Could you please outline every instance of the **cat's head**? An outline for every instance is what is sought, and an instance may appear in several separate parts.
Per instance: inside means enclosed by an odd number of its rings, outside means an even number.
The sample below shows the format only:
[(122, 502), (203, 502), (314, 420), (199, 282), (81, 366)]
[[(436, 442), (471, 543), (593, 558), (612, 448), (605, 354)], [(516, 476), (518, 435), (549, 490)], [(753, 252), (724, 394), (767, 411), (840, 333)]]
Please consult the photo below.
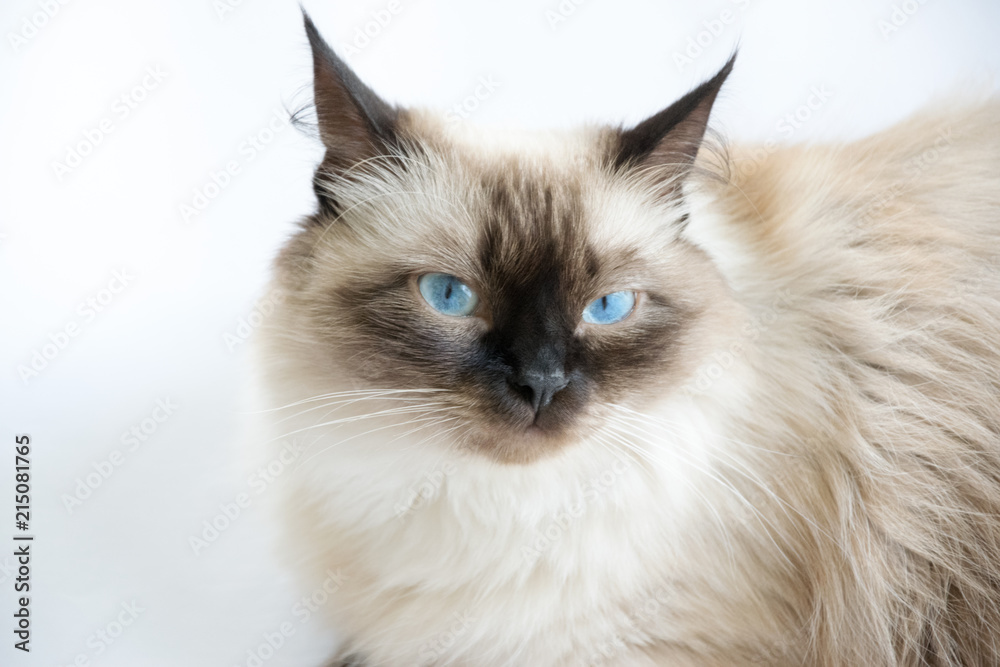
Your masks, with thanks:
[(278, 283), (283, 291), (287, 350), (311, 376), (310, 386), (337, 390), (434, 390), (434, 402), (456, 445), (476, 449), (500, 462), (524, 463), (552, 453), (601, 427), (618, 407), (640, 407), (676, 391), (707, 354), (712, 332), (726, 318), (728, 296), (720, 277), (705, 254), (682, 237), (687, 214), (682, 192), (702, 142), (712, 105), (733, 63), (672, 105), (630, 129), (601, 127), (563, 133), (519, 134), (471, 129), (428, 112), (397, 108), (377, 97), (328, 47), (307, 17), (306, 28), (313, 49), (316, 117), (326, 152), (313, 180), (320, 207), (283, 251), (277, 264)]

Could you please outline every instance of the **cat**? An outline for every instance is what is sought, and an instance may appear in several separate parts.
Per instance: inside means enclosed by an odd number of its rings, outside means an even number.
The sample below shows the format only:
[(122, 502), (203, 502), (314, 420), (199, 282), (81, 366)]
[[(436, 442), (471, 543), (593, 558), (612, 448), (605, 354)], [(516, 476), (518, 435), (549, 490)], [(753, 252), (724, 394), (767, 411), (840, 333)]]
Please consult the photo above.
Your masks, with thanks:
[(275, 312), (262, 327), (256, 354), (271, 413), (271, 442), (302, 437), (306, 448), (280, 484), (288, 542), (306, 581), (315, 586), (337, 574), (324, 610), (342, 642), (341, 664), (380, 666), (777, 666), (1000, 665), (1000, 101), (990, 97), (928, 111), (854, 143), (784, 147), (724, 146), (707, 131), (710, 111), (736, 59), (673, 104), (634, 126), (520, 133), (446, 123), (442, 114), (390, 105), (364, 84), (326, 44), (307, 15), (305, 25), (313, 56), (316, 121), (326, 153), (313, 178), (318, 206), (282, 249), (274, 264)]

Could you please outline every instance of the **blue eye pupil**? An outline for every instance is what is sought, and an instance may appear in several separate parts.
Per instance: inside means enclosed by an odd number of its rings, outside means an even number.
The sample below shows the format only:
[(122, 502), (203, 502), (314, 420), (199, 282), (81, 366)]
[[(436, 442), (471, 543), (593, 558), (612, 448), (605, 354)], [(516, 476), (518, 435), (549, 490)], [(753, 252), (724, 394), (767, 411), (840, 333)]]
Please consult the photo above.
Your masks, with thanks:
[(592, 302), (583, 312), (583, 321), (594, 324), (612, 324), (623, 320), (634, 310), (636, 295), (631, 291), (621, 291), (606, 295)]
[(418, 280), (418, 288), (425, 301), (433, 308), (442, 314), (459, 317), (469, 316), (474, 312), (478, 303), (478, 297), (468, 286), (453, 275), (441, 273), (432, 273), (421, 276)]

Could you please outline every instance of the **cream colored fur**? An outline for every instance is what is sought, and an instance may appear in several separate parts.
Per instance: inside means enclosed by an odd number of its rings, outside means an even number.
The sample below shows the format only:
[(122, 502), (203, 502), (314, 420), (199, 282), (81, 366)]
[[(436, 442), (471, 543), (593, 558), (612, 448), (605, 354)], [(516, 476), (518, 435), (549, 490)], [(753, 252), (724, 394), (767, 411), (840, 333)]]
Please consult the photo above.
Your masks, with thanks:
[[(335, 353), (318, 346), (312, 318), (321, 306), (287, 258), (307, 247), (322, 249), (328, 237), (302, 232), (279, 262), (274, 288), (284, 296), (258, 347), (270, 406), (279, 408), (269, 438), (300, 437), (309, 447), (283, 478), (283, 517), (290, 522), (288, 548), (306, 575), (306, 591), (338, 569), (344, 580), (329, 606), (331, 622), (368, 665), (493, 667), (813, 665), (852, 666), (1000, 665), (1000, 103), (993, 101), (923, 115), (853, 144), (783, 148), (757, 161), (752, 146), (704, 156), (687, 190), (691, 211), (682, 238), (708, 257), (705, 277), (719, 310), (699, 340), (688, 342), (686, 374), (643, 407), (596, 413), (594, 435), (528, 465), (506, 465), (460, 448), (461, 424), (434, 409), (434, 394), (330, 394), (379, 390), (340, 372)], [(563, 164), (566, 155), (586, 155), (594, 135), (553, 136), (533, 160)], [(627, 212), (629, 199), (594, 182), (595, 204)], [(459, 130), (425, 119), (426, 131), (446, 136)], [(336, 282), (363, 270), (329, 266)], [(646, 234), (640, 222), (620, 224), (620, 234)], [(412, 405), (411, 412), (372, 413)], [(603, 233), (613, 244), (615, 224)], [(376, 248), (366, 261), (382, 261)], [(364, 184), (352, 196), (364, 200)]]

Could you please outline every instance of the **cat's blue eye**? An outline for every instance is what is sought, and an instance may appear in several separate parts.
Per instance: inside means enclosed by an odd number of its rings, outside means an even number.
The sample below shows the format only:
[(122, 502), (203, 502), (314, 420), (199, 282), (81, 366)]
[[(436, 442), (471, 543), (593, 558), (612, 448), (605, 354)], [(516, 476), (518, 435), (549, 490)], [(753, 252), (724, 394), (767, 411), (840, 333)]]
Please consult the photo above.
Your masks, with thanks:
[(635, 292), (629, 291), (620, 291), (609, 294), (597, 299), (588, 305), (583, 313), (583, 320), (588, 323), (595, 324), (612, 324), (624, 320), (634, 309), (636, 298)]
[(436, 310), (446, 315), (459, 317), (470, 316), (475, 310), (478, 303), (478, 296), (464, 283), (453, 275), (441, 273), (431, 273), (420, 276), (418, 280), (418, 287), (421, 294), (428, 304)]

